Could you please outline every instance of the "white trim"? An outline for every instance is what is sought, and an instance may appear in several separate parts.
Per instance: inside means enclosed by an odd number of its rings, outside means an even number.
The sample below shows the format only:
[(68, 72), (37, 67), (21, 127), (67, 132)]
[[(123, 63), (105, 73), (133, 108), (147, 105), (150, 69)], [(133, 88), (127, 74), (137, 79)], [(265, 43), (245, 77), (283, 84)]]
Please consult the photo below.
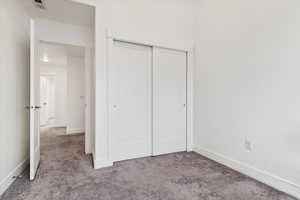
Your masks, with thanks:
[(85, 133), (85, 132), (84, 128), (80, 128), (78, 129), (69, 129), (66, 131), (68, 135), (73, 134), (78, 134)]
[(113, 166), (113, 162), (109, 160), (103, 160), (97, 159), (93, 159), (94, 169), (98, 169), (102, 168), (109, 167)]
[(23, 161), (15, 168), (2, 180), (1, 179), (0, 186), (0, 196), (4, 193), (15, 180), (13, 177), (16, 176), (18, 176), (25, 170), (29, 163), (29, 159), (26, 159)]
[(156, 59), (154, 59), (157, 55), (157, 48), (153, 47), (152, 48), (152, 91), (152, 96), (151, 100), (152, 106), (152, 125), (151, 123), (152, 129), (152, 156), (160, 155), (159, 154), (159, 145), (158, 147), (159, 142), (158, 127), (159, 129), (156, 119), (157, 119), (158, 107), (156, 104), (157, 104), (158, 100), (158, 80), (157, 82), (158, 76), (157, 78), (158, 70), (158, 64)]
[(271, 173), (254, 167), (247, 164), (227, 157), (218, 153), (210, 151), (206, 149), (197, 147), (194, 147), (194, 151), (217, 162), (222, 164), (235, 170), (246, 175), (273, 187), (279, 190), (289, 194), (297, 198), (300, 198), (300, 185), (297, 185), (297, 184), (285, 179)]
[[(109, 70), (110, 72), (110, 66), (113, 59), (113, 47), (114, 43), (113, 39), (108, 37), (108, 31), (106, 32), (107, 38), (107, 61), (106, 74), (105, 72), (106, 78), (106, 104), (107, 108), (106, 109), (107, 113), (106, 117), (108, 118), (106, 119), (107, 125), (107, 156), (108, 160), (110, 160), (112, 159), (112, 154), (111, 156), (112, 148), (112, 138), (110, 133), (109, 135), (110, 130), (108, 129), (110, 128), (109, 123), (110, 123), (109, 119), (110, 109), (109, 110), (110, 104), (110, 75)], [(110, 161), (106, 161), (108, 162)]]
[(65, 128), (68, 126), (65, 124), (46, 124), (45, 126), (41, 126), (41, 128)]
[(193, 112), (194, 108), (194, 101), (193, 103), (194, 95), (194, 74), (193, 76), (194, 68), (193, 55), (193, 51), (192, 49), (189, 51), (187, 51), (187, 120), (186, 126), (187, 128), (187, 151), (192, 151), (193, 149), (193, 128), (194, 116)]
[(85, 47), (85, 54), (84, 58), (85, 62), (85, 76), (84, 80), (85, 92), (85, 111), (84, 115), (85, 125), (85, 153), (88, 154), (92, 152), (91, 141), (91, 89), (92, 85), (91, 78), (92, 71), (91, 73), (92, 65), (92, 57), (91, 55), (92, 49), (88, 47)]
[(154, 54), (153, 50), (155, 50), (151, 47), (147, 47), (150, 48), (151, 62), (150, 67), (148, 69), (149, 74), (148, 77), (149, 78), (148, 82), (149, 84), (148, 89), (148, 93), (149, 97), (151, 97), (148, 104), (149, 116), (149, 127), (150, 139), (149, 143), (151, 148), (150, 149), (150, 153), (152, 156), (154, 151), (153, 146), (153, 97), (152, 99), (153, 95), (153, 52)]

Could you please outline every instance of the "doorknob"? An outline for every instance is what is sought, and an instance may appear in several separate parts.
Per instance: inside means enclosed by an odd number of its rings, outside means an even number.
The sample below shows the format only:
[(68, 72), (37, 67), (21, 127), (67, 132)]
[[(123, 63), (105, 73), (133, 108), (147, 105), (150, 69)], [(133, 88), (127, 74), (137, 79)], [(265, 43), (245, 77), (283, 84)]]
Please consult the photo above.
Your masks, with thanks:
[(24, 108), (27, 109), (32, 109), (34, 107), (25, 105)]
[(24, 106), (25, 109), (40, 109), (42, 107), (38, 106)]

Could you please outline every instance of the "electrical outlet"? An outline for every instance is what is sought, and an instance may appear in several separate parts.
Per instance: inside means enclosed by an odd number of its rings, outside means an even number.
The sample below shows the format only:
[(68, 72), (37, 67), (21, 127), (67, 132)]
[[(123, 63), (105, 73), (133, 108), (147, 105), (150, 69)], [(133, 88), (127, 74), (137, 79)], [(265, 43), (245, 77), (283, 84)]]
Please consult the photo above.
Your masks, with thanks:
[(245, 140), (244, 146), (245, 150), (250, 151), (252, 150), (252, 145), (250, 141), (249, 140)]

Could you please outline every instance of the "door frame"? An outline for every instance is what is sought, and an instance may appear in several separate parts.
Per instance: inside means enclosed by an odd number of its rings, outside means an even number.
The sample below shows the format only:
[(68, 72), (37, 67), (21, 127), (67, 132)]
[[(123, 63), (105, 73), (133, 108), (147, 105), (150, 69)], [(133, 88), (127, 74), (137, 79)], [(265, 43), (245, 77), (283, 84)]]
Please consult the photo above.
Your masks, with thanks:
[[(188, 152), (193, 151), (193, 119), (194, 113), (193, 115), (194, 104), (193, 100), (194, 94), (194, 80), (193, 76), (194, 66), (194, 61), (193, 57), (194, 53), (193, 43), (190, 45), (185, 46), (183, 45), (174, 46), (170, 46), (166, 44), (164, 45), (160, 45), (154, 42), (148, 41), (150, 42), (145, 42), (145, 40), (134, 40), (127, 37), (118, 36), (117, 34), (113, 34), (108, 29), (106, 33), (107, 46), (108, 50), (107, 51), (107, 65), (105, 69), (106, 85), (106, 91), (105, 91), (107, 99), (106, 102), (106, 124), (109, 128), (108, 118), (109, 120), (109, 99), (108, 101), (109, 93), (109, 70), (111, 62), (110, 62), (113, 58), (113, 49), (114, 41), (117, 41), (153, 47), (162, 48), (186, 52), (187, 57), (186, 61), (187, 79), (187, 92), (186, 96), (187, 100), (186, 102), (187, 106), (186, 113), (187, 115), (186, 120), (186, 128), (187, 140), (186, 148)], [(107, 135), (107, 156), (108, 160), (104, 163), (97, 163), (95, 159), (94, 162), (95, 168), (99, 168), (114, 165), (110, 155), (111, 149), (111, 135), (108, 128)]]
[(84, 49), (85, 53), (84, 58), (84, 77), (85, 107), (84, 117), (85, 123), (84, 122), (85, 136), (85, 153), (87, 154), (91, 154), (92, 152), (92, 124), (92, 110), (92, 95), (93, 83), (92, 81), (93, 57), (92, 53), (93, 51), (92, 47), (89, 47), (85, 46)]
[[(44, 43), (60, 45), (65, 45), (76, 46), (84, 49), (84, 82), (85, 106), (84, 117), (85, 125), (84, 129), (85, 135), (85, 153), (87, 154), (91, 154), (94, 147), (92, 146), (94, 142), (93, 143), (92, 132), (92, 122), (93, 118), (92, 113), (92, 90), (94, 89), (94, 85), (92, 77), (93, 71), (93, 66), (94, 64), (92, 58), (93, 60), (93, 48), (89, 46), (86, 46), (78, 44), (64, 43), (50, 40), (46, 40), (42, 39), (44, 40), (39, 40), (40, 43)], [(54, 76), (57, 74), (49, 73), (41, 73), (41, 75), (50, 76)]]

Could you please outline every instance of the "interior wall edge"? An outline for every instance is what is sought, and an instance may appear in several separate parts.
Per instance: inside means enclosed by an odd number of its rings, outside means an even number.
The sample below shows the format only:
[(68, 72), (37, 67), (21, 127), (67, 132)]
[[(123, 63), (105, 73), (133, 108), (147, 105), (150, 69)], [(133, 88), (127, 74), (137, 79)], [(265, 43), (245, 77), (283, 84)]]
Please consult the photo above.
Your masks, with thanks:
[(277, 176), (277, 175), (271, 173), (257, 168), (249, 165), (247, 163), (238, 161), (234, 159), (228, 157), (221, 154), (198, 146), (194, 146), (193, 151), (199, 154), (217, 162), (222, 164), (239, 172), (257, 180), (270, 186), (280, 191), (284, 192), (293, 196), (297, 198), (300, 198), (300, 185), (299, 185), (288, 180)]

